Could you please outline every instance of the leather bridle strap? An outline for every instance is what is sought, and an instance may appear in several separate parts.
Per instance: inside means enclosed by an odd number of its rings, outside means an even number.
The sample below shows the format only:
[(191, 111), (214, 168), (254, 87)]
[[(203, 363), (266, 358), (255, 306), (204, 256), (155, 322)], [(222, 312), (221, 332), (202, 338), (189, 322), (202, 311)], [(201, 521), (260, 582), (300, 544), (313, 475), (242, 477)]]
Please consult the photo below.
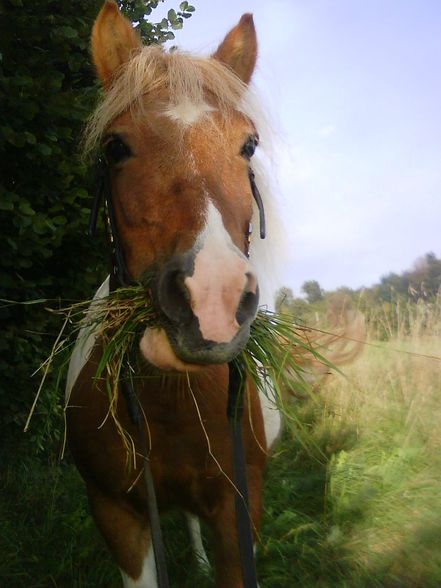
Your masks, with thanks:
[[(132, 281), (125, 260), (123, 251), (120, 243), (117, 229), (111, 192), (109, 171), (107, 163), (103, 157), (99, 157), (96, 166), (96, 173), (98, 181), (98, 186), (93, 201), (89, 218), (88, 233), (89, 237), (93, 238), (96, 233), (98, 214), (101, 204), (103, 201), (107, 213), (105, 217), (107, 232), (112, 259), (112, 265), (111, 280), (115, 288), (129, 285)], [(266, 223), (264, 205), (255, 181), (255, 173), (250, 166), (248, 172), (252, 194), (257, 206), (259, 214), (260, 238), (265, 240), (266, 234)]]
[(150, 451), (148, 447), (143, 415), (141, 411), (139, 401), (131, 375), (131, 359), (136, 362), (136, 358), (130, 358), (129, 354), (133, 356), (135, 353), (135, 345), (133, 345), (124, 359), (123, 378), (120, 385), (125, 398), (129, 417), (139, 433), (140, 450), (144, 460), (144, 481), (146, 486), (147, 498), (147, 509), (150, 527), (151, 539), (154, 555), (158, 588), (169, 588), (169, 583), (165, 551), (155, 490), (149, 455)]
[(266, 227), (265, 212), (263, 202), (255, 181), (255, 174), (252, 168), (249, 166), (249, 178), (253, 197), (257, 205), (259, 213), (260, 233), (260, 238), (265, 240), (266, 234)]
[(96, 166), (96, 172), (98, 183), (90, 214), (88, 230), (89, 237), (93, 238), (95, 235), (99, 209), (102, 203), (104, 203), (105, 209), (105, 219), (106, 229), (109, 246), (111, 253), (111, 273), (110, 282), (112, 291), (119, 287), (123, 287), (133, 284), (125, 260), (117, 229), (112, 198), (109, 169), (107, 163), (103, 157), (99, 157)]
[[(122, 372), (123, 376), (119, 383), (126, 402), (127, 410), (131, 421), (138, 431), (140, 450), (144, 460), (143, 475), (147, 493), (147, 509), (150, 527), (151, 539), (154, 555), (158, 588), (169, 588), (169, 583), (164, 544), (160, 523), (160, 519), (149, 456), (150, 451), (147, 445), (147, 436), (143, 417), (132, 377), (132, 365), (136, 364), (135, 345), (132, 344), (131, 349), (124, 355)], [(108, 166), (103, 158), (99, 158), (97, 165), (98, 184), (91, 210), (88, 233), (90, 237), (95, 236), (98, 213), (101, 203), (105, 202), (107, 235), (111, 251), (111, 259), (112, 271), (109, 283), (109, 294), (118, 288), (132, 284), (119, 240), (114, 213)]]
[(227, 413), (230, 431), (230, 436), (232, 447), (233, 481), (236, 487), (235, 496), (236, 525), (238, 538), (243, 584), (244, 588), (258, 588), (255, 562), (251, 516), (249, 510), (248, 489), (246, 472), (247, 472), (243, 443), (241, 423), (244, 407), (244, 392), (246, 376), (244, 367), (238, 358), (228, 363), (229, 371), (228, 398)]

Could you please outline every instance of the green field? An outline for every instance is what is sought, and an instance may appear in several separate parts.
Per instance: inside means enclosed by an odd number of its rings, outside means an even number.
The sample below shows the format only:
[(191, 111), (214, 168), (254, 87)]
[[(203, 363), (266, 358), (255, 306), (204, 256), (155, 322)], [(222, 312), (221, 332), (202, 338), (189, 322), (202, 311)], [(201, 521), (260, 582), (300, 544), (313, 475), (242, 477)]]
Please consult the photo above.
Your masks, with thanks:
[[(423, 320), (416, 320), (403, 331), (383, 342), (373, 340), (354, 363), (343, 368), (344, 375), (332, 374), (312, 397), (293, 401), (289, 409), (293, 417), (273, 455), (266, 475), (265, 512), (258, 551), (258, 567), (261, 588), (322, 587), (348, 587), (433, 588), (441, 586), (441, 361), (426, 356), (440, 356), (439, 322), (425, 312)], [(27, 448), (3, 452), (0, 511), (0, 586), (11, 588), (61, 587), (74, 588), (119, 586), (119, 575), (90, 519), (81, 481), (68, 459), (60, 465), (53, 459), (33, 457)], [(212, 586), (209, 581), (199, 575), (191, 554), (181, 515), (168, 516), (165, 527), (173, 585), (180, 588)], [(182, 569), (188, 570), (188, 580), (182, 580)]]
[(302, 423), (308, 423), (307, 433), (297, 436), (295, 430), (286, 435), (269, 469), (266, 497), (266, 518), (261, 556), (262, 583), (269, 588), (297, 586), (350, 587), (441, 587), (441, 411), (441, 362), (405, 352), (440, 356), (439, 339), (426, 334), (415, 337), (397, 338), (367, 349), (353, 365), (344, 368), (345, 376), (333, 375), (321, 390), (315, 402), (310, 400), (295, 408)]

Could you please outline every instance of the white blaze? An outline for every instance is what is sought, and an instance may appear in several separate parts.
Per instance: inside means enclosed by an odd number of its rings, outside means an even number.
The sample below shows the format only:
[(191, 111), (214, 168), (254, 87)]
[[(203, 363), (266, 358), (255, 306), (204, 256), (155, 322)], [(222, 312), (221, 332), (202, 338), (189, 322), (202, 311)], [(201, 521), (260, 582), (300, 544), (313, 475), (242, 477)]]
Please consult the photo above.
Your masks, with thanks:
[(199, 321), (199, 328), (204, 339), (222, 343), (230, 342), (240, 328), (235, 317), (243, 293), (248, 281), (247, 274), (253, 274), (248, 260), (233, 243), (229, 234), (223, 225), (222, 216), (209, 199), (205, 227), (197, 239), (193, 275), (185, 279), (184, 283), (190, 293), (192, 310)]

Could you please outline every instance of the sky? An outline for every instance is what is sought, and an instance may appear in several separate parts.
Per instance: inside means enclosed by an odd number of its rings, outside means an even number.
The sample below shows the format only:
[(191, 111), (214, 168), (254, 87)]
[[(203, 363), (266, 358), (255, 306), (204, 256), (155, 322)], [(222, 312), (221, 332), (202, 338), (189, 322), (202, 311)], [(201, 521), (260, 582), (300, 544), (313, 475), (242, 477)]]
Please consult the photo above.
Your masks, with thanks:
[[(441, 0), (194, 0), (196, 12), (176, 34), (175, 44), (183, 49), (204, 54), (212, 52), (244, 12), (253, 12), (259, 43), (258, 66), (252, 81), (269, 115), (276, 143), (274, 172), (283, 203), (283, 215), (287, 229), (285, 260), (279, 276), (280, 285), (290, 286), (297, 295), (304, 280), (316, 279), (326, 291), (345, 285), (354, 288), (371, 285), (390, 272), (400, 272), (409, 268), (417, 258), (430, 251), (441, 257)], [(176, 4), (167, 0), (153, 16), (160, 16)]]

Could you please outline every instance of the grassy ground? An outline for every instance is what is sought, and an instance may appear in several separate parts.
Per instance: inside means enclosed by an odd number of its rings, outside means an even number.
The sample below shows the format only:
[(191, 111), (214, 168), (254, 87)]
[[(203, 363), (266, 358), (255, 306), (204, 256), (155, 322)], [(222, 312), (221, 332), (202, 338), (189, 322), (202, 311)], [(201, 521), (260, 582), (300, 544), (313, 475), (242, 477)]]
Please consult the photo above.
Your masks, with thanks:
[[(268, 468), (265, 493), (265, 512), (258, 555), (259, 578), (262, 588), (359, 588), (368, 587), (403, 588), (433, 588), (441, 586), (441, 362), (403, 352), (441, 356), (438, 339), (420, 325), (410, 337), (402, 335), (368, 348), (354, 364), (345, 368), (345, 376), (331, 376), (314, 400), (297, 401), (292, 409), (304, 425), (303, 433), (294, 425), (288, 426)], [(4, 464), (0, 476), (0, 586), (11, 588), (108, 588), (119, 586), (119, 576), (90, 519), (81, 481), (72, 464), (52, 465), (16, 453), (11, 457), (1, 456)], [(207, 588), (213, 584), (197, 574), (180, 515), (171, 515), (165, 525), (173, 586)], [(188, 580), (182, 580), (182, 569), (188, 571)]]
[(441, 587), (441, 432), (439, 425), (441, 414), (441, 362), (402, 353), (406, 351), (428, 354), (439, 353), (438, 343), (428, 336), (412, 340), (396, 339), (368, 349), (358, 361), (345, 369), (346, 378), (336, 375), (325, 385), (315, 403), (309, 402), (297, 407), (298, 416), (311, 427), (303, 439), (308, 449), (303, 448), (295, 432), (286, 434), (279, 453), (273, 460), (269, 475), (276, 478), (267, 487), (266, 503), (269, 516), (264, 526), (265, 539), (261, 560), (263, 585), (270, 588), (298, 586), (349, 587)]

